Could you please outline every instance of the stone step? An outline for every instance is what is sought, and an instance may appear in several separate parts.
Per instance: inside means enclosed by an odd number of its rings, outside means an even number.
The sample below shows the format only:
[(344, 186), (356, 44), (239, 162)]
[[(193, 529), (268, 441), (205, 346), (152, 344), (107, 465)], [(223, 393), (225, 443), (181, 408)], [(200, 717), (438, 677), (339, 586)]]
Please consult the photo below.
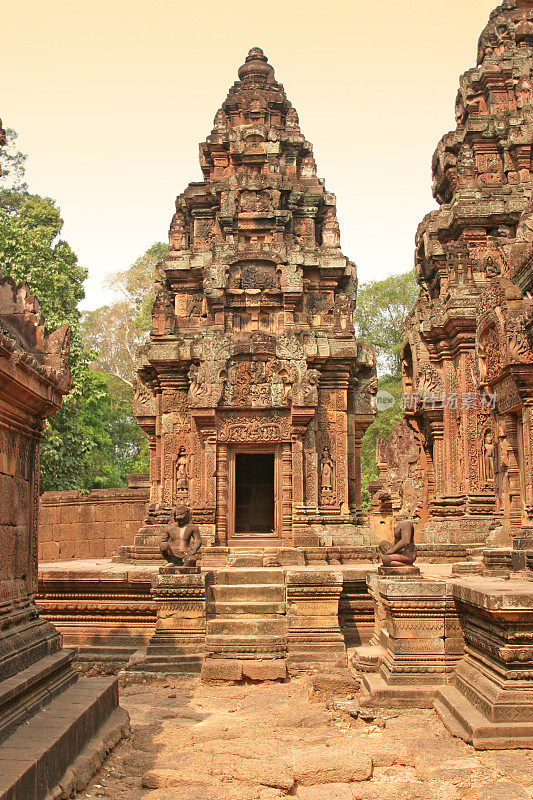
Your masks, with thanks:
[[(258, 635), (254, 634), (248, 635), (240, 634), (231, 637), (232, 644), (243, 647), (261, 648), (262, 646), (269, 647), (274, 647), (286, 648), (287, 644), (287, 635)], [(216, 646), (227, 647), (229, 637), (223, 634), (212, 635), (206, 637), (206, 651), (210, 647)]]
[(230, 617), (235, 614), (241, 617), (242, 615), (251, 616), (269, 616), (284, 615), (286, 612), (286, 604), (284, 601), (278, 602), (272, 602), (250, 601), (246, 599), (236, 600), (229, 601), (229, 602), (217, 600), (207, 602), (207, 611), (208, 615), (215, 616)]
[(200, 672), (203, 661), (202, 655), (177, 655), (169, 653), (161, 655), (150, 655), (143, 661), (128, 667), (128, 671), (132, 671), (142, 673), (151, 673), (184, 674), (195, 675)]
[(228, 560), (228, 567), (233, 568), (240, 568), (244, 569), (261, 568), (264, 564), (264, 559), (263, 555), (256, 555), (238, 555), (230, 556)]
[(42, 709), (54, 697), (76, 682), (78, 676), (71, 666), (74, 655), (74, 650), (62, 650), (40, 659), (27, 668), (0, 682), (0, 740), (2, 740), (20, 725)]
[(285, 636), (227, 636), (207, 636), (205, 644), (205, 658), (242, 659), (272, 659), (287, 658), (287, 642)]
[(285, 618), (274, 617), (272, 618), (223, 618), (215, 617), (217, 618), (207, 620), (207, 636), (225, 636), (229, 637), (252, 636), (283, 636), (286, 631), (286, 622)]
[(213, 658), (209, 656), (204, 662), (202, 669), (202, 679), (207, 682), (220, 681), (226, 681), (235, 682), (244, 679), (249, 679), (257, 681), (285, 680), (287, 676), (287, 668), (286, 659), (277, 657), (273, 658), (247, 659)]
[[(115, 717), (117, 728), (128, 729), (128, 718), (125, 710), (117, 708), (118, 698), (118, 683), (116, 678), (91, 678), (79, 680), (56, 697), (24, 724), (19, 726), (6, 741), (0, 744), (0, 797), (10, 800), (27, 800), (44, 797), (62, 777), (68, 767), (108, 717)], [(93, 770), (101, 763), (95, 756)]]
[(276, 568), (260, 568), (240, 569), (236, 568), (234, 569), (221, 569), (214, 571), (212, 580), (214, 584), (230, 586), (235, 585), (253, 584), (274, 585), (284, 585), (284, 570)]
[(216, 603), (221, 602), (249, 602), (280, 603), (285, 601), (285, 586), (282, 584), (269, 585), (265, 584), (249, 584), (217, 585), (216, 583), (209, 588), (212, 600)]

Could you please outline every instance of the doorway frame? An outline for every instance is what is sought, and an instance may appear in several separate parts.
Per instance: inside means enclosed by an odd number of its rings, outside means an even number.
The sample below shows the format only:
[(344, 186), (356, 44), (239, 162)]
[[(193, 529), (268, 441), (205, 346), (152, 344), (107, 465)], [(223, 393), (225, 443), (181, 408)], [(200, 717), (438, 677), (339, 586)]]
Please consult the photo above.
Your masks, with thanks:
[[(239, 444), (228, 448), (228, 512), (227, 527), (228, 545), (264, 546), (280, 543), (282, 539), (282, 480), (281, 459), (282, 447), (278, 445)], [(235, 532), (236, 512), (236, 454), (274, 454), (274, 531), (273, 535), (265, 534), (251, 535), (247, 533), (241, 534)]]

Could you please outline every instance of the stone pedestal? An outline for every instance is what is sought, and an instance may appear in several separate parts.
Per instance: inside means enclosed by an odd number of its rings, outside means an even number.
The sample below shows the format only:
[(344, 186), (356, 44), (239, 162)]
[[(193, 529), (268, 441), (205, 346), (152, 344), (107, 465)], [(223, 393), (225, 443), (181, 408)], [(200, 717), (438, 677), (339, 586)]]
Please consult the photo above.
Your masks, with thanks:
[(513, 538), (513, 547), (511, 555), (512, 566), (515, 571), (521, 570), (530, 569), (531, 559), (531, 554), (533, 550), (533, 526), (530, 522), (528, 525), (523, 526), (518, 534)]
[(533, 748), (533, 584), (524, 580), (473, 579), (469, 581), (456, 581), (451, 587), (465, 637), (465, 656), (457, 666), (453, 684), (440, 688), (435, 701), (435, 708), (448, 729), (479, 749)]
[(431, 706), (439, 686), (448, 681), (455, 665), (462, 655), (463, 649), (461, 631), (451, 596), (444, 581), (426, 579), (413, 575), (378, 576), (369, 576), (369, 588), (375, 599), (376, 615), (376, 630), (368, 648), (361, 648), (361, 652), (357, 652), (351, 665), (364, 669), (363, 688), (366, 695), (361, 702), (366, 705), (412, 706), (422, 708)]
[(156, 605), (157, 621), (155, 631), (149, 642), (145, 658), (137, 660), (128, 667), (128, 671), (155, 673), (184, 674), (198, 674), (202, 667), (206, 629), (206, 576), (196, 568), (162, 567), (160, 573), (152, 576), (152, 594)]
[(339, 624), (339, 602), (343, 585), (342, 572), (322, 570), (316, 572), (293, 570), (287, 570), (286, 575), (288, 632), (287, 637), (289, 673), (294, 673), (308, 669), (324, 668), (325, 665), (346, 665), (346, 654), (343, 636)]
[(491, 548), (483, 551), (483, 573), (485, 577), (493, 578), (496, 577), (508, 577), (513, 568), (512, 557), (512, 552), (511, 548)]

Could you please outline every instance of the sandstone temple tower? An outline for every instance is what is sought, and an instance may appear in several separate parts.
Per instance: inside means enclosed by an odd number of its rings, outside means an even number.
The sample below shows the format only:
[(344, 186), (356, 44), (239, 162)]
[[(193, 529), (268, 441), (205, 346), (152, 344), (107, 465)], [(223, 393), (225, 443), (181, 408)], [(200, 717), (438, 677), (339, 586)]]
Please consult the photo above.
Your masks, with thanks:
[(499, 521), (511, 536), (530, 524), (533, 508), (533, 215), (531, 202), (533, 122), (533, 0), (508, 0), (494, 10), (479, 42), (477, 66), (462, 75), (456, 103), (457, 128), (443, 137), (433, 157), (433, 193), (441, 208), (427, 215), (417, 232), (416, 267), (421, 294), (405, 330), (403, 368), (407, 420), (418, 435), (425, 464), (430, 516), (423, 535), (424, 543), (437, 546), (483, 543), (491, 525)]
[(203, 181), (191, 183), (178, 198), (170, 229), (170, 251), (158, 268), (151, 338), (141, 357), (134, 411), (151, 444), (151, 504), (146, 526), (137, 539), (137, 554), (147, 554), (157, 540), (157, 529), (175, 503), (188, 504), (208, 543), (285, 546), (363, 543), (363, 528), (354, 526), (361, 521), (360, 444), (365, 430), (373, 419), (376, 384), (373, 348), (355, 342), (352, 317), (356, 299), (356, 269), (341, 252), (335, 199), (317, 176), (312, 146), (301, 133), (297, 115), (261, 49), (251, 49), (214, 121), (214, 131), (199, 148)]

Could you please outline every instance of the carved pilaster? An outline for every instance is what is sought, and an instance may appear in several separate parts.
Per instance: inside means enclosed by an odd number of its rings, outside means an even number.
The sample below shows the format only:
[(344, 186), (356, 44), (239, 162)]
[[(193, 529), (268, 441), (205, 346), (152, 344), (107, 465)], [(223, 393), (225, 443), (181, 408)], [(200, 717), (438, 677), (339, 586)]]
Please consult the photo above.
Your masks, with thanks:
[(217, 481), (216, 528), (216, 538), (217, 544), (222, 545), (227, 544), (228, 534), (228, 446), (224, 443), (218, 444), (217, 459)]

